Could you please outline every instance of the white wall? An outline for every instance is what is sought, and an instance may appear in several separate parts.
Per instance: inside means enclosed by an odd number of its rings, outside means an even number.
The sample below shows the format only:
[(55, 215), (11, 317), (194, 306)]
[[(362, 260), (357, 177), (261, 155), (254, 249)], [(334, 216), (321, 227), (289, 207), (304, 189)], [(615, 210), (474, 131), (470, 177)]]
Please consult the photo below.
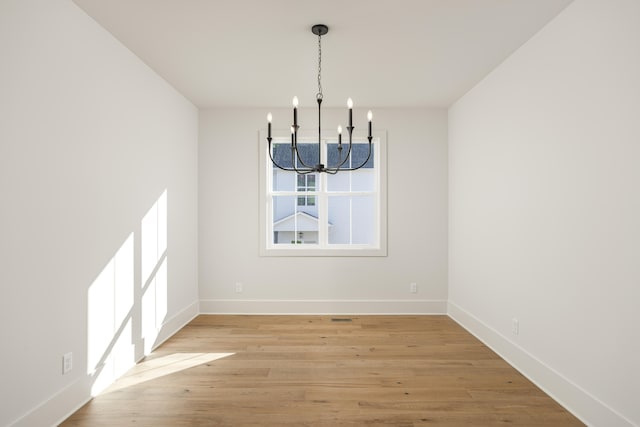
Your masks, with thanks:
[[(339, 312), (364, 313), (445, 312), (447, 295), (447, 131), (446, 110), (412, 109), (375, 109), (375, 127), (388, 131), (388, 257), (259, 257), (259, 218), (258, 131), (266, 127), (266, 109), (214, 109), (200, 112), (199, 181), (200, 188), (199, 211), (200, 234), (199, 251), (201, 311), (206, 312), (264, 313)], [(332, 129), (346, 119), (346, 109), (323, 111), (323, 128)], [(287, 109), (273, 110), (274, 128), (286, 136), (292, 112)], [(310, 109), (299, 112), (299, 123), (312, 131), (317, 125), (317, 111)], [(354, 125), (366, 130), (366, 111), (354, 111)], [(418, 294), (409, 293), (409, 282), (418, 282)], [(234, 289), (236, 281), (244, 284), (244, 292), (238, 295)]]
[[(597, 426), (640, 425), (638, 354), (640, 347), (640, 2), (633, 0), (577, 0), (449, 110), (450, 190), (449, 290), (451, 314), (588, 423)], [(519, 318), (519, 335), (511, 333), (512, 318)]]
[[(87, 374), (88, 318), (98, 322), (92, 326), (112, 335), (104, 337), (103, 344), (117, 343), (115, 348), (96, 348), (106, 356), (98, 371), (108, 381), (115, 363), (120, 371), (142, 354), (144, 349), (167, 337), (197, 312), (197, 109), (193, 106), (69, 0), (5, 0), (0, 3), (0, 215), (0, 341), (2, 355), (0, 369), (0, 425), (53, 425), (86, 400), (97, 378)], [(104, 319), (88, 311), (91, 286), (102, 298), (91, 303), (106, 310)], [(153, 265), (159, 260), (166, 263), (150, 274), (155, 280), (141, 278), (143, 257)], [(69, 374), (62, 376), (62, 354), (73, 351), (74, 367)], [(166, 190), (166, 214), (146, 215)], [(113, 301), (114, 287), (123, 290), (128, 302)], [(142, 341), (142, 328), (152, 325)], [(117, 361), (112, 360), (116, 349), (122, 350)], [(119, 313), (114, 319), (114, 303)]]

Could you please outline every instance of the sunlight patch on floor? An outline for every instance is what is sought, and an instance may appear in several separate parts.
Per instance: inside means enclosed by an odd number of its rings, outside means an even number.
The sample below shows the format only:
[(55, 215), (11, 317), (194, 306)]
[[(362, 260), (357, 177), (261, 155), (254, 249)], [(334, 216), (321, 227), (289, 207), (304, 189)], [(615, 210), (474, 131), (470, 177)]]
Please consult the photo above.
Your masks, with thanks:
[(138, 364), (127, 373), (126, 375), (119, 379), (104, 391), (103, 394), (112, 392), (133, 386), (144, 382), (149, 381), (200, 365), (231, 356), (236, 353), (175, 353), (170, 355), (144, 361)]

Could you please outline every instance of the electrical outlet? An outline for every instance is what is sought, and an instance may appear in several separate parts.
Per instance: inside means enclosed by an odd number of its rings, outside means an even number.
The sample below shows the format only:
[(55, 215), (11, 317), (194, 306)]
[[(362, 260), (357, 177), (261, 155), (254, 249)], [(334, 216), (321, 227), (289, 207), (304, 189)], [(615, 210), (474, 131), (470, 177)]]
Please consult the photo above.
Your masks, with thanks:
[(63, 365), (62, 374), (64, 375), (68, 373), (72, 370), (73, 366), (73, 354), (74, 353), (70, 352), (63, 355)]
[(417, 287), (417, 283), (413, 282), (411, 283), (410, 284), (410, 292), (413, 293), (417, 293), (418, 291)]
[(519, 321), (517, 318), (513, 318), (512, 321), (512, 332), (514, 335), (518, 335), (519, 333)]
[(243, 284), (240, 282), (236, 282), (235, 285), (235, 292), (238, 293), (242, 293), (243, 291)]

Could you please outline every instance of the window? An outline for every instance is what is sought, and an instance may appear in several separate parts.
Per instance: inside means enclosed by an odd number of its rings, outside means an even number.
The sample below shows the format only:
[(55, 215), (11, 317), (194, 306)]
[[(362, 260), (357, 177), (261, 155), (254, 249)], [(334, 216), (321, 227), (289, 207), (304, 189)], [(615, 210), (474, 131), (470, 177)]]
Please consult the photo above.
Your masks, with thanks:
[[(299, 174), (279, 169), (272, 164), (267, 153), (267, 143), (261, 134), (260, 176), (261, 196), (261, 256), (386, 256), (385, 137), (381, 134), (375, 136), (372, 142), (372, 155), (364, 167), (355, 171), (342, 171), (335, 175), (324, 173)], [(306, 164), (317, 164), (318, 146), (317, 138), (305, 138), (301, 131), (298, 140), (298, 146), (301, 157)], [(272, 140), (272, 155), (280, 165), (290, 168), (292, 160), (289, 138), (277, 139)], [(350, 160), (344, 167), (357, 166), (367, 159), (368, 141), (363, 138), (354, 138)], [(321, 162), (330, 166), (337, 165), (338, 160), (337, 140), (325, 139), (320, 146)]]
[[(316, 191), (316, 174), (309, 174), (305, 175), (299, 174), (297, 177), (297, 191), (299, 192)], [(297, 203), (298, 201), (298, 206), (315, 206), (315, 196), (298, 196)], [(278, 144), (279, 148), (282, 144)]]

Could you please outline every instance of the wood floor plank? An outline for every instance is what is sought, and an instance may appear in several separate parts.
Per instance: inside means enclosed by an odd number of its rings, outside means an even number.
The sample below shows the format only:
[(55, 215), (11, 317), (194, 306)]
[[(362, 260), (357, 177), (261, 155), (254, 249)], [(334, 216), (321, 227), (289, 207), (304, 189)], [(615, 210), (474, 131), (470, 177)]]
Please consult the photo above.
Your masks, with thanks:
[(313, 426), (470, 426), (491, 426), (505, 424), (524, 426), (578, 426), (583, 424), (475, 338), (446, 316), (352, 316), (350, 321), (332, 321), (332, 317), (343, 318), (347, 316), (199, 316), (108, 389), (71, 416), (62, 426)]

